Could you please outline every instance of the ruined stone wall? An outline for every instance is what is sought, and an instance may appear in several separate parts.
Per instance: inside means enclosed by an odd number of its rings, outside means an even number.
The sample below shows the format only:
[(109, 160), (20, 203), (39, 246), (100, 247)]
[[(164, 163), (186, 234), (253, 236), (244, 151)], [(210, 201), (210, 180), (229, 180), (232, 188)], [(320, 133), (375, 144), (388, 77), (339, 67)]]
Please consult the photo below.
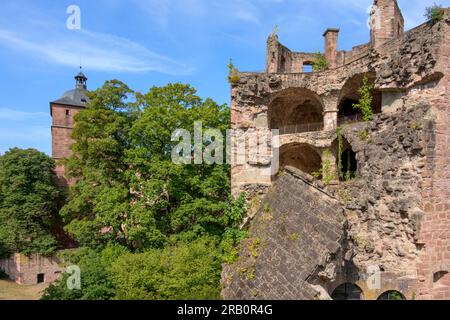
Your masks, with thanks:
[(0, 259), (0, 269), (4, 270), (10, 277), (10, 279), (21, 285), (34, 285), (38, 283), (38, 275), (41, 274), (43, 278), (43, 283), (51, 283), (58, 279), (63, 271), (62, 267), (60, 265), (60, 261), (56, 256), (46, 257), (36, 254), (34, 254), (27, 256), (20, 254), (13, 254), (10, 258), (4, 259)]
[[(332, 188), (345, 209), (348, 222), (348, 239), (352, 251), (352, 263), (358, 272), (366, 273), (372, 265), (382, 269), (382, 286), (380, 290), (370, 290), (361, 285), (366, 297), (375, 298), (386, 290), (398, 290), (408, 299), (419, 296), (417, 269), (422, 249), (419, 240), (424, 213), (420, 194), (423, 183), (422, 175), (425, 170), (426, 158), (426, 151), (429, 145), (428, 127), (433, 125), (434, 119), (429, 103), (424, 101), (415, 103), (408, 101), (400, 112), (389, 115), (383, 114), (376, 116), (373, 122), (350, 125), (344, 128), (344, 135), (355, 152), (358, 163), (358, 173), (355, 179)], [(342, 282), (353, 282), (362, 283), (357, 279), (347, 279), (343, 278)]]
[[(258, 298), (276, 298), (280, 292), (289, 292), (277, 298), (298, 299), (311, 299), (310, 293), (322, 287), (329, 296), (337, 286), (347, 282), (359, 284), (365, 299), (376, 299), (387, 290), (398, 290), (408, 299), (420, 298), (418, 268), (423, 249), (419, 239), (423, 223), (424, 211), (421, 194), (426, 163), (426, 152), (431, 141), (428, 128), (436, 123), (431, 106), (426, 100), (405, 99), (405, 107), (393, 114), (379, 114), (372, 122), (351, 124), (344, 128), (344, 136), (356, 154), (358, 165), (358, 176), (350, 182), (330, 186), (319, 192), (309, 185), (314, 181), (290, 168), (279, 178), (263, 203), (269, 204), (264, 212), (264, 204), (251, 224), (250, 239), (242, 245), (239, 262), (224, 269), (224, 298), (249, 298), (258, 291)], [(310, 248), (319, 255), (323, 252), (320, 245), (296, 241), (293, 248), (291, 242), (285, 241), (289, 234), (295, 234), (298, 228), (311, 231), (315, 224), (310, 222), (309, 215), (320, 216), (325, 210), (323, 204), (333, 202), (333, 213), (328, 219), (335, 222), (341, 215), (341, 209), (345, 212), (345, 229), (345, 236), (340, 241), (340, 251), (334, 255), (342, 260), (331, 265), (324, 264), (315, 266), (321, 272), (308, 274), (308, 287), (301, 283), (306, 280), (290, 267), (280, 267), (273, 252), (289, 253), (283, 260), (306, 263), (295, 255), (297, 251), (309, 252)], [(249, 263), (252, 259), (248, 248), (256, 238), (266, 245), (261, 264), (255, 263), (254, 280), (235, 276), (249, 269)], [(381, 287), (373, 289), (368, 286), (364, 276), (373, 265), (381, 270)], [(268, 275), (283, 274), (273, 278), (283, 282), (284, 276), (291, 282), (295, 280), (298, 291), (286, 290), (281, 283), (279, 289)], [(321, 146), (332, 149), (336, 154), (336, 134), (329, 136), (323, 136)], [(328, 199), (327, 193), (333, 195), (339, 202)], [(274, 212), (273, 219), (267, 220), (269, 216), (266, 211)], [(313, 231), (310, 236), (320, 238), (324, 233), (315, 234)], [(300, 227), (292, 219), (298, 218), (302, 221)], [(306, 138), (315, 134), (297, 135)], [(306, 205), (309, 210), (303, 211)], [(279, 213), (287, 213), (285, 217)]]
[(426, 163), (423, 178), (424, 182), (422, 187), (423, 207), (425, 212), (419, 239), (424, 248), (420, 258), (420, 262), (418, 270), (420, 279), (419, 294), (423, 299), (450, 299), (450, 124), (450, 108), (449, 104), (450, 96), (450, 10), (447, 10), (445, 22), (434, 27), (443, 29), (442, 45), (440, 46), (439, 57), (436, 63), (439, 69), (443, 71), (444, 76), (433, 89), (428, 89), (421, 95), (416, 93), (412, 98), (417, 99), (427, 99), (432, 103), (435, 123), (427, 128), (428, 139), (429, 143), (426, 152)]
[(333, 277), (327, 272), (335, 267), (336, 257), (340, 257), (344, 238), (344, 216), (337, 200), (325, 192), (323, 184), (314, 183), (313, 179), (294, 168), (288, 167), (278, 179), (266, 198), (251, 225), (250, 232), (250, 237), (241, 244), (240, 259), (234, 263), (224, 266), (222, 281), (223, 288), (222, 295), (225, 299), (318, 299), (321, 292), (313, 287), (313, 280), (317, 277)]

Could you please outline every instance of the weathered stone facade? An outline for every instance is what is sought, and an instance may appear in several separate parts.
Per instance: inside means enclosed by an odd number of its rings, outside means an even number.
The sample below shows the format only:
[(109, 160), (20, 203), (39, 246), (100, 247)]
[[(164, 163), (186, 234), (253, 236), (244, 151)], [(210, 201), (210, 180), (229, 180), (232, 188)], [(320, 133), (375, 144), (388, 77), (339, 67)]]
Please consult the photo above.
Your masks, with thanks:
[[(338, 29), (328, 29), (325, 33), (325, 52), (330, 68), (323, 72), (302, 73), (303, 67), (314, 59), (312, 54), (293, 52), (281, 45), (274, 34), (269, 37), (266, 73), (239, 73), (239, 82), (232, 85), (232, 127), (247, 132), (259, 128), (280, 130), (280, 168), (288, 168), (286, 175), (298, 182), (283, 182), (286, 177), (268, 177), (262, 174), (272, 163), (235, 163), (232, 167), (232, 184), (234, 193), (246, 192), (249, 199), (269, 193), (265, 201), (273, 205), (274, 225), (258, 228), (258, 224), (265, 215), (261, 208), (251, 224), (251, 239), (257, 238), (268, 247), (269, 256), (261, 252), (262, 262), (255, 261), (252, 280), (240, 275), (251, 257), (247, 242), (242, 245), (241, 257), (235, 266), (226, 266), (223, 274), (224, 298), (285, 298), (300, 299), (331, 295), (336, 288), (345, 283), (358, 284), (365, 299), (375, 299), (388, 290), (398, 291), (407, 299), (450, 299), (450, 130), (448, 122), (450, 118), (450, 9), (446, 9), (445, 18), (433, 26), (427, 23), (403, 33), (403, 18), (395, 0), (375, 0), (381, 19), (381, 27), (371, 31), (371, 43), (356, 47), (350, 52), (338, 51)], [(314, 273), (315, 269), (327, 269), (327, 265), (311, 259), (310, 247), (301, 241), (291, 242), (282, 240), (283, 229), (300, 234), (309, 227), (309, 212), (304, 212), (305, 192), (320, 209), (325, 201), (323, 192), (339, 200), (329, 218), (333, 222), (344, 211), (344, 235), (339, 250), (325, 250), (319, 245), (312, 250), (323, 258), (338, 260), (328, 278)], [(318, 197), (307, 185), (314, 184), (292, 173), (292, 166), (308, 174), (315, 174), (328, 160), (336, 173), (340, 156), (346, 159), (343, 167), (357, 177), (347, 182), (333, 181)], [(373, 98), (374, 120), (362, 123), (358, 114), (352, 114), (352, 106), (360, 97), (358, 91), (365, 76), (374, 83)], [(381, 288), (369, 288), (363, 277), (373, 265), (381, 269)], [(290, 288), (285, 295), (277, 296), (284, 287), (274, 281), (296, 283), (295, 289)], [(337, 126), (343, 126), (343, 150), (338, 147)], [(274, 254), (284, 253), (284, 260), (296, 262), (279, 265)], [(326, 239), (327, 234), (319, 231), (316, 239)], [(297, 252), (307, 252), (306, 256), (298, 256)], [(297, 185), (294, 191), (288, 184)], [(292, 206), (285, 209), (283, 202)]]
[(20, 254), (15, 254), (7, 259), (0, 259), (0, 269), (4, 270), (10, 277), (10, 279), (21, 285), (35, 285), (39, 283), (49, 284), (57, 280), (64, 270), (60, 267), (61, 262), (55, 255), (50, 257), (45, 257), (41, 255), (35, 254), (28, 256)]

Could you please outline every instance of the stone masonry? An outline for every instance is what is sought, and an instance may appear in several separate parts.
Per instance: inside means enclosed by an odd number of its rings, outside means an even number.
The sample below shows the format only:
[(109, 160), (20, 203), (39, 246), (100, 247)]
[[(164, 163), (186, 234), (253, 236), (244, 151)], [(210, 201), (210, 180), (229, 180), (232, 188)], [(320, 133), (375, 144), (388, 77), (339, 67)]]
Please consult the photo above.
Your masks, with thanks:
[(35, 285), (39, 283), (49, 284), (57, 280), (63, 271), (63, 270), (60, 266), (61, 262), (55, 255), (51, 257), (45, 257), (41, 255), (35, 254), (28, 256), (20, 254), (13, 254), (10, 258), (0, 259), (0, 269), (4, 270), (9, 275), (12, 280), (21, 285)]
[[(275, 165), (270, 160), (232, 164), (232, 186), (234, 195), (244, 191), (252, 204), (255, 199), (267, 197), (261, 203), (269, 205), (272, 218), (264, 228), (258, 225), (268, 216), (263, 207), (251, 209), (256, 214), (250, 224), (250, 239), (241, 245), (241, 255), (235, 265), (225, 266), (223, 274), (224, 297), (236, 299), (270, 298), (309, 299), (328, 298), (348, 284), (356, 286), (364, 299), (376, 299), (387, 292), (395, 291), (407, 299), (450, 299), (450, 125), (450, 8), (445, 10), (444, 18), (434, 25), (426, 23), (406, 32), (400, 8), (395, 0), (377, 0), (371, 14), (372, 26), (370, 42), (346, 51), (338, 51), (338, 29), (330, 28), (324, 33), (325, 55), (330, 68), (320, 72), (304, 72), (306, 66), (311, 65), (316, 57), (314, 53), (294, 52), (282, 45), (275, 34), (269, 36), (267, 47), (267, 65), (264, 73), (237, 73), (240, 80), (232, 84), (231, 97), (232, 127), (246, 133), (256, 129), (279, 130), (279, 168), (282, 176), (262, 174)], [(372, 107), (375, 115), (372, 121), (364, 122), (352, 106), (360, 99), (358, 91), (365, 77), (374, 84)], [(306, 207), (317, 217), (344, 229), (333, 241), (340, 244), (339, 248), (327, 247), (328, 231), (318, 228), (317, 234), (305, 235), (305, 231), (317, 226)], [(334, 174), (334, 179), (326, 187), (312, 178), (327, 162)], [(381, 271), (381, 286), (377, 289), (370, 288), (364, 278), (374, 266)], [(343, 166), (352, 179), (338, 179), (338, 165)], [(339, 148), (338, 127), (343, 131), (343, 145)], [(327, 211), (327, 204), (334, 201), (332, 213)], [(255, 252), (254, 246), (257, 242), (261, 252)], [(307, 242), (311, 236), (316, 242)]]

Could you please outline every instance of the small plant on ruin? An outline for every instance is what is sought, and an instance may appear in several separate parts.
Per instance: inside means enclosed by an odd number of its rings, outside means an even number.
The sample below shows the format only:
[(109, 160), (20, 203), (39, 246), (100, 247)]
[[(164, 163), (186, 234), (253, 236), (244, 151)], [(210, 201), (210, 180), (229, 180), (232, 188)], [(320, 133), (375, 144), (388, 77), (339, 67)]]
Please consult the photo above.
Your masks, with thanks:
[(341, 126), (337, 128), (338, 144), (338, 174), (340, 179), (342, 179), (344, 178), (343, 169), (342, 159), (343, 149), (344, 140), (343, 133), (343, 127)]
[(316, 72), (324, 71), (328, 69), (329, 67), (328, 61), (326, 60), (325, 55), (317, 51), (315, 59), (313, 62), (313, 71)]
[(323, 157), (322, 168), (317, 171), (312, 173), (312, 175), (316, 178), (320, 179), (321, 178), (323, 182), (327, 185), (328, 185), (335, 179), (335, 175), (332, 164), (331, 157), (331, 153), (329, 150), (325, 150), (323, 154)]
[(370, 135), (367, 130), (362, 130), (359, 132), (359, 136), (360, 140), (365, 141), (369, 140), (370, 136)]
[(235, 67), (231, 58), (228, 65), (229, 72), (228, 76), (228, 80), (231, 85), (235, 85), (239, 83), (240, 78), (239, 77), (238, 71)]
[(249, 248), (248, 247), (250, 253), (253, 258), (257, 258), (259, 254), (258, 251), (261, 243), (261, 239), (260, 238), (256, 238), (250, 243)]
[(278, 36), (279, 30), (279, 26), (277, 25), (275, 25), (272, 33), (272, 36)]
[(434, 5), (430, 7), (427, 7), (426, 10), (425, 16), (428, 20), (431, 25), (434, 25), (444, 18), (445, 10), (441, 5), (437, 5), (435, 2)]
[(410, 128), (413, 130), (417, 130), (421, 129), (420, 123), (419, 125), (416, 121), (414, 121), (410, 123)]
[(247, 210), (248, 208), (246, 202), (245, 194), (241, 192), (240, 196), (235, 199), (234, 198), (229, 201), (227, 205), (225, 213), (225, 217), (228, 222), (232, 227), (227, 228), (224, 233), (222, 242), (220, 244), (222, 251), (222, 259), (224, 262), (232, 264), (238, 259), (238, 255), (239, 251), (238, 249), (240, 242), (244, 239), (248, 237), (248, 233), (246, 231), (239, 228), (239, 225), (242, 220), (247, 214)]
[(298, 233), (292, 233), (290, 236), (291, 240), (293, 241), (297, 241), (299, 237)]
[(365, 76), (363, 80), (363, 85), (359, 88), (358, 92), (361, 98), (357, 104), (353, 104), (353, 108), (361, 111), (362, 115), (364, 121), (371, 121), (373, 117), (373, 113), (372, 104), (373, 99), (372, 90), (374, 89), (374, 85), (370, 82), (367, 76)]

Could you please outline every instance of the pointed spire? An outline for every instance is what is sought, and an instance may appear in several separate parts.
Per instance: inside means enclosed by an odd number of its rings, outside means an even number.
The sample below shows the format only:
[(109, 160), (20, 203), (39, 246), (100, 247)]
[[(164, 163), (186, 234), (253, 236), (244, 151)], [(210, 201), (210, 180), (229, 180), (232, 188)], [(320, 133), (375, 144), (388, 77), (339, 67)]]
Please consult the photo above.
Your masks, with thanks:
[(82, 66), (80, 66), (80, 72), (75, 76), (76, 84), (76, 88), (79, 89), (83, 89), (87, 90), (87, 82), (88, 78), (86, 77), (82, 71)]

